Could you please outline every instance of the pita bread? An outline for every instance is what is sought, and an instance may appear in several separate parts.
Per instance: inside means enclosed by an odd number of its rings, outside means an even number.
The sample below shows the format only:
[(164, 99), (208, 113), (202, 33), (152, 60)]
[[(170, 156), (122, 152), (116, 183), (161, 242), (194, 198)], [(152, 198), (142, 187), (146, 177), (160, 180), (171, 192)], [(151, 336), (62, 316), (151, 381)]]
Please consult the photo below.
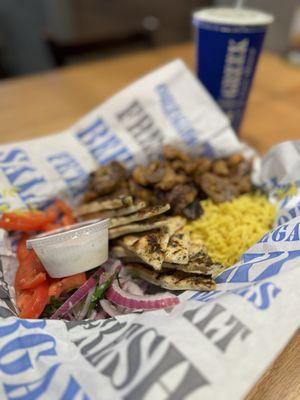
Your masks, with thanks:
[(119, 226), (131, 224), (131, 223), (151, 218), (164, 213), (170, 209), (170, 205), (168, 204), (164, 204), (166, 205), (161, 205), (150, 207), (148, 207), (134, 214), (127, 216), (112, 218), (110, 219), (109, 223), (109, 227), (112, 228)]
[(132, 263), (127, 265), (131, 272), (143, 279), (155, 285), (163, 288), (169, 290), (193, 290), (210, 291), (215, 289), (216, 285), (214, 281), (211, 277), (203, 275), (196, 275), (188, 274), (184, 272), (180, 271), (174, 271), (170, 272), (165, 270), (159, 271), (154, 271), (140, 264)]
[(106, 210), (112, 210), (133, 205), (133, 201), (132, 196), (121, 196), (119, 197), (107, 200), (99, 201), (94, 201), (80, 206), (75, 210), (74, 211), (74, 216), (78, 217), (86, 214), (93, 213)]
[(207, 254), (207, 250), (205, 245), (203, 241), (200, 239), (198, 239), (192, 238), (189, 249), (189, 260), (197, 259), (197, 258)]
[(188, 264), (189, 258), (190, 237), (189, 232), (185, 231), (182, 229), (177, 232), (173, 234), (170, 238), (165, 254), (164, 261), (168, 263), (183, 264)]
[(101, 218), (112, 218), (131, 214), (135, 213), (146, 207), (146, 202), (142, 201), (139, 201), (131, 206), (119, 208), (117, 209), (109, 210), (94, 212), (83, 215), (79, 218), (82, 220), (85, 220)]
[(150, 219), (145, 222), (139, 222), (132, 224), (122, 226), (109, 229), (109, 238), (112, 239), (129, 234), (143, 232), (161, 228), (163, 227), (167, 227), (170, 236), (177, 230), (184, 226), (186, 219), (177, 215), (176, 217), (168, 217), (160, 219), (161, 218), (154, 218)]
[(139, 222), (128, 225), (125, 225), (109, 229), (109, 238), (112, 239), (129, 234), (134, 233), (143, 232), (158, 229), (164, 226), (167, 226), (168, 222), (168, 219), (164, 219), (160, 220), (143, 222)]
[(123, 237), (120, 241), (121, 245), (123, 246), (133, 254), (139, 258), (147, 264), (151, 266), (156, 270), (160, 270), (165, 256), (165, 251), (167, 247), (170, 236), (167, 227), (163, 227), (163, 228), (157, 231), (153, 231), (142, 235), (131, 235)]
[(170, 269), (174, 269), (179, 271), (183, 271), (187, 273), (196, 274), (212, 275), (219, 267), (219, 265), (211, 263), (207, 264), (204, 262), (200, 263), (193, 261), (189, 261), (186, 265), (180, 264), (168, 263), (164, 262), (162, 265), (163, 268)]

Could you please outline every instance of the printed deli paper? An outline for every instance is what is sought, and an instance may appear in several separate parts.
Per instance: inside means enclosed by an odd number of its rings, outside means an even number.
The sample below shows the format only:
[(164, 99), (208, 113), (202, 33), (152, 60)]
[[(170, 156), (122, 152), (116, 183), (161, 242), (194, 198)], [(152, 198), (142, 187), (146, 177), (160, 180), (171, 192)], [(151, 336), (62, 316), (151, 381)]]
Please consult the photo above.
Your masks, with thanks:
[[(219, 276), (217, 290), (209, 293), (186, 292), (180, 295), (181, 303), (170, 312), (160, 311), (122, 316), (101, 321), (70, 322), (47, 320), (20, 320), (15, 316), (13, 280), (17, 265), (13, 250), (14, 246), (4, 231), (0, 230), (1, 277), (0, 296), (0, 398), (13, 400), (38, 399), (96, 399), (129, 400), (152, 399), (163, 400), (198, 399), (242, 399), (283, 348), (299, 326), (300, 305), (300, 191), (297, 195), (283, 197), (273, 229), (244, 254), (240, 261)], [(0, 209), (22, 208), (32, 205), (45, 206), (54, 195), (76, 200), (84, 190), (88, 175), (99, 164), (116, 158), (129, 166), (144, 161), (160, 150), (162, 143), (169, 142), (177, 143), (207, 156), (216, 157), (240, 151), (253, 156), (253, 151), (238, 141), (226, 117), (217, 107), (205, 90), (180, 61), (174, 61), (138, 81), (97, 108), (68, 130), (42, 139), (0, 146)], [(292, 181), (298, 188), (300, 181), (300, 142), (287, 142), (273, 148), (256, 169), (255, 177), (272, 197), (279, 188), (284, 192)]]

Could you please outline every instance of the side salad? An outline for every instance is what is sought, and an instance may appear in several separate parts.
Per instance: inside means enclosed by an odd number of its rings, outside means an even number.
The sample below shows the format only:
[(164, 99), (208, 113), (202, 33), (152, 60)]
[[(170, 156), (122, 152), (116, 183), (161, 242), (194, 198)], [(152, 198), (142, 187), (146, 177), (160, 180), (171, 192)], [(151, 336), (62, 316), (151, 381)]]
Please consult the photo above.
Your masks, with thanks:
[(15, 279), (16, 304), (19, 311), (19, 317), (31, 319), (42, 318), (75, 320), (90, 319), (101, 319), (131, 312), (172, 307), (179, 303), (178, 297), (168, 292), (152, 294), (146, 294), (147, 288), (147, 283), (132, 276), (120, 261), (112, 259), (92, 270), (57, 279), (50, 277), (34, 250), (26, 248), (26, 241), (37, 234), (50, 231), (71, 225), (76, 222), (71, 209), (68, 204), (57, 198), (54, 203), (43, 211), (35, 210), (31, 211), (3, 212), (0, 221), (0, 227), (9, 232), (20, 232), (21, 236), (18, 242), (16, 252), (18, 263)]

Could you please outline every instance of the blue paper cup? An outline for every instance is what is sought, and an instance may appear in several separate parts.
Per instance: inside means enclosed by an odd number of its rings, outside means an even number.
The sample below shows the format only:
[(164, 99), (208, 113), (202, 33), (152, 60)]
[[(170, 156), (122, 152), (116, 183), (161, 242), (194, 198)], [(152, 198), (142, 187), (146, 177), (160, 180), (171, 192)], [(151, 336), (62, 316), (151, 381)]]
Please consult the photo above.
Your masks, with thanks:
[(196, 28), (196, 62), (197, 76), (205, 86), (229, 118), (234, 129), (238, 132), (251, 86), (256, 66), (260, 53), (267, 28), (273, 21), (273, 16), (258, 10), (227, 8), (209, 8), (198, 11), (193, 14), (193, 23)]

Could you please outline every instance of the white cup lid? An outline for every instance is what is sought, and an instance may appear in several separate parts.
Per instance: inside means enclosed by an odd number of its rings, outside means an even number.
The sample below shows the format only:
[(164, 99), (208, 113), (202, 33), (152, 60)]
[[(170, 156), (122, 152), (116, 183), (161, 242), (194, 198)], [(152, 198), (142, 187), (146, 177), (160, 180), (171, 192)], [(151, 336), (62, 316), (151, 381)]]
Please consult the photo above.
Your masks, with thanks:
[(38, 235), (33, 238), (26, 241), (26, 245), (29, 250), (35, 246), (51, 245), (74, 239), (75, 236), (77, 238), (91, 234), (98, 231), (103, 230), (108, 228), (108, 223), (109, 219), (99, 220), (100, 219), (95, 219), (71, 225)]
[(198, 21), (199, 22), (204, 22), (216, 24), (232, 25), (243, 26), (263, 26), (271, 24), (274, 20), (274, 17), (272, 15), (259, 10), (253, 9), (238, 8), (220, 7), (216, 7), (214, 8), (208, 8), (198, 11), (193, 14), (193, 20), (196, 25)]

